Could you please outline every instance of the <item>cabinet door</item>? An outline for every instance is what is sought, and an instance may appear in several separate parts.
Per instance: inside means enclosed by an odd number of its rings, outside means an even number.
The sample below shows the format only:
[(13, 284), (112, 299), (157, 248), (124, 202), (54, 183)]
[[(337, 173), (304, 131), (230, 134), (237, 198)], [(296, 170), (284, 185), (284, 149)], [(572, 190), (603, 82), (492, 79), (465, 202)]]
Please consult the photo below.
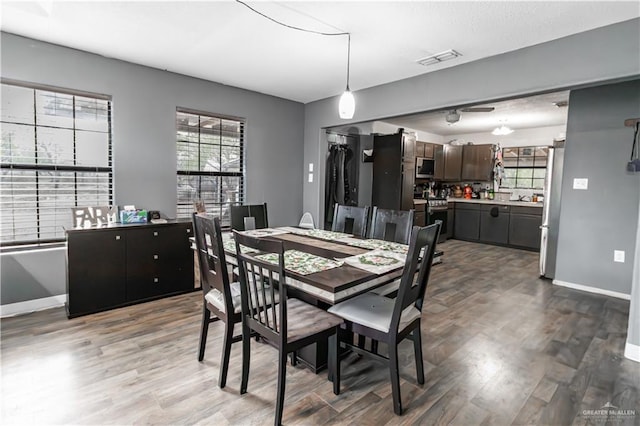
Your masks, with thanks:
[(434, 155), (435, 145), (430, 143), (425, 143), (424, 146), (423, 151), (424, 149), (424, 157), (427, 158), (434, 158)]
[(459, 146), (445, 145), (444, 148), (445, 167), (444, 168), (444, 180), (453, 181), (459, 181), (461, 176), (463, 146)]
[[(374, 137), (374, 154), (372, 189), (372, 204), (380, 208), (391, 209), (400, 209), (403, 178), (402, 134), (393, 134), (391, 135), (378, 135)], [(413, 158), (414, 166), (415, 168), (415, 158)]]
[(540, 250), (540, 245), (541, 232), (540, 228), (542, 220), (540, 215), (516, 214), (511, 214), (509, 229), (509, 244), (520, 247), (535, 250)]
[(67, 309), (69, 317), (96, 312), (121, 305), (126, 302), (126, 250), (125, 233), (121, 231), (87, 231), (68, 233), (67, 244)]
[(492, 180), (493, 164), (493, 154), (492, 145), (465, 145), (463, 150), (462, 163), (462, 170), (461, 179), (469, 181), (488, 181)]
[(434, 147), (434, 180), (444, 180), (444, 146), (439, 145)]
[(418, 157), (425, 157), (425, 147), (426, 143), (418, 141), (416, 141), (415, 150), (415, 156)]
[(480, 232), (480, 241), (483, 242), (503, 244), (508, 244), (509, 228), (509, 221), (510, 217), (509, 212), (509, 206), (497, 205), (483, 205), (481, 209)]
[(426, 226), (426, 212), (424, 211), (418, 211), (414, 212), (414, 220), (413, 225), (422, 227)]
[(456, 205), (454, 224), (454, 237), (462, 240), (477, 241), (479, 240), (480, 226), (480, 210), (474, 210), (465, 208), (459, 209)]

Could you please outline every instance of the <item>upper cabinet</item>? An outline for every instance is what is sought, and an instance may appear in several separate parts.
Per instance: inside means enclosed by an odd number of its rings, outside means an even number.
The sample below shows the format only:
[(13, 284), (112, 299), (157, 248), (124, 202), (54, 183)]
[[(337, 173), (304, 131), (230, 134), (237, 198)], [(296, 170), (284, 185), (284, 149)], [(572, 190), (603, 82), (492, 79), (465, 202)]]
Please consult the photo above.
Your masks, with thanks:
[(465, 145), (463, 151), (462, 159), (461, 180), (466, 181), (489, 181), (493, 179), (494, 156), (493, 145)]
[(463, 150), (464, 146), (444, 145), (444, 171), (443, 180), (450, 181), (461, 181), (461, 174), (463, 159)]
[(421, 157), (433, 159), (434, 155), (435, 147), (438, 145), (426, 142), (416, 141), (415, 148), (416, 149), (415, 154), (416, 157)]

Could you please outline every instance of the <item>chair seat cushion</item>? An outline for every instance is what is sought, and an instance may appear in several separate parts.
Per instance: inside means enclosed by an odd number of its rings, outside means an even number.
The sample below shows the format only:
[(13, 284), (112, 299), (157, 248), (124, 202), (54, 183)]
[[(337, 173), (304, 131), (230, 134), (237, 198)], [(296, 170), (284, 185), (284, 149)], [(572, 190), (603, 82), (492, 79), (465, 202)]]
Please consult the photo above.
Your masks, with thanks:
[[(223, 293), (214, 288), (209, 291), (205, 296), (205, 300), (213, 305), (222, 312), (226, 312)], [(231, 299), (234, 307), (234, 313), (241, 313), (241, 297), (240, 282), (232, 282), (230, 286)], [(267, 305), (273, 304), (270, 293), (266, 292)], [(275, 292), (275, 303), (279, 303), (279, 296), (278, 292)], [(262, 295), (260, 293), (259, 302), (262, 307), (264, 301)]]
[[(287, 341), (290, 343), (341, 325), (343, 323), (343, 319), (324, 310), (295, 298), (287, 298)], [(268, 317), (271, 318), (271, 307), (267, 312)], [(278, 317), (278, 326), (279, 328), (279, 315)]]
[[(393, 310), (397, 300), (388, 298), (372, 293), (366, 293), (333, 306), (327, 311), (343, 318), (348, 321), (362, 325), (385, 333), (389, 332)], [(400, 332), (413, 321), (420, 317), (421, 313), (413, 304), (404, 309), (401, 315), (398, 332)]]

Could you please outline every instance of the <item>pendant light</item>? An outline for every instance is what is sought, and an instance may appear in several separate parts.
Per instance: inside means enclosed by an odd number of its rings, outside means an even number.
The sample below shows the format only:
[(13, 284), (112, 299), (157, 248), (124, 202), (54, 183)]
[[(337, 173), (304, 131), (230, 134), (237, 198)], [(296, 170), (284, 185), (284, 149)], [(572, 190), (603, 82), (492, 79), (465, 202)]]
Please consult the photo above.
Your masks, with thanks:
[(345, 119), (349, 119), (353, 118), (355, 110), (355, 99), (353, 94), (350, 90), (349, 85), (350, 63), (350, 34), (348, 34), (348, 46), (347, 69), (347, 79), (346, 90), (342, 95), (339, 102), (339, 114), (340, 118)]

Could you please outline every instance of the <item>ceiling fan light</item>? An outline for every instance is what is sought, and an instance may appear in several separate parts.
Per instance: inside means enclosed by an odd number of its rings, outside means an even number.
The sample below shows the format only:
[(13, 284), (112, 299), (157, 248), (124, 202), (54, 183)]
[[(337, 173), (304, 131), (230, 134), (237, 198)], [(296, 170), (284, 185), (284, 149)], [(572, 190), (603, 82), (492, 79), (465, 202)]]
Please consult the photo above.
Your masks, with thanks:
[(499, 127), (496, 127), (492, 132), (493, 135), (499, 135), (499, 136), (512, 134), (514, 130), (503, 125)]
[(341, 119), (349, 119), (353, 118), (355, 110), (355, 99), (353, 93), (347, 88), (340, 98), (339, 105), (339, 115)]

